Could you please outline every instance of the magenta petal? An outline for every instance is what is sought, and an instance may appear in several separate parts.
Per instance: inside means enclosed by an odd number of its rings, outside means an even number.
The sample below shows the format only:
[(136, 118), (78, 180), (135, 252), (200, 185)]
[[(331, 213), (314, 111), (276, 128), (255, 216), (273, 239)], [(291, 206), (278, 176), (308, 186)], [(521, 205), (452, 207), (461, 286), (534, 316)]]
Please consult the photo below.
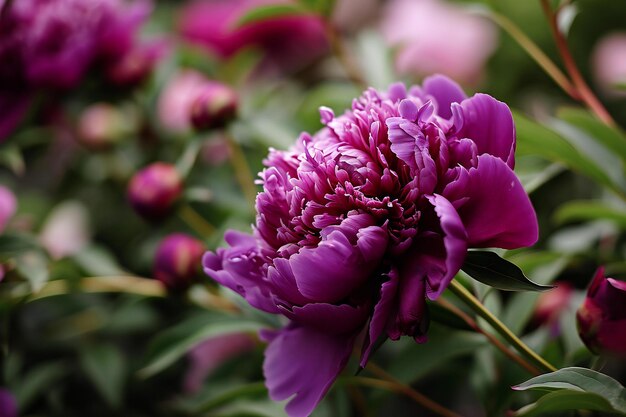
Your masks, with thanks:
[(468, 138), (476, 143), (479, 154), (491, 154), (505, 161), (509, 167), (514, 168), (515, 134), (514, 122), (510, 109), (505, 103), (501, 102), (486, 94), (477, 94), (472, 97), (454, 106), (454, 125), (456, 129), (456, 134), (459, 139)]
[(458, 84), (447, 77), (439, 74), (437, 74), (432, 76), (425, 78), (423, 84), (423, 92), (428, 95), (432, 96), (437, 104), (437, 114), (446, 119), (452, 118), (451, 103), (460, 103), (468, 97), (466, 95)]
[(443, 242), (445, 249), (445, 271), (441, 277), (431, 273), (427, 274), (427, 280), (428, 284), (427, 291), (428, 298), (433, 300), (439, 297), (460, 269), (465, 259), (467, 251), (467, 234), (461, 218), (454, 207), (445, 197), (438, 195), (434, 195), (427, 198), (434, 207), (436, 214), (439, 218), (441, 227), (443, 234)]
[(361, 367), (365, 367), (367, 363), (373, 347), (376, 342), (386, 329), (387, 324), (394, 309), (394, 301), (396, 297), (398, 285), (398, 271), (394, 267), (388, 275), (390, 279), (382, 284), (380, 292), (380, 298), (374, 309), (369, 326), (369, 330), (364, 343), (360, 364)]
[(387, 233), (379, 227), (373, 226), (360, 230), (356, 244), (354, 246), (341, 230), (335, 230), (325, 236), (316, 248), (303, 248), (289, 259), (299, 291), (306, 297), (319, 302), (335, 302), (339, 301), (363, 284), (366, 279), (372, 274), (372, 267), (378, 263), (386, 248)]
[(496, 247), (510, 249), (533, 245), (538, 240), (538, 227), (536, 215), (528, 196), (512, 170), (500, 159), (491, 155), (483, 154), (478, 157), (478, 167), (470, 169), (467, 184), (466, 194), (469, 198), (458, 210), (468, 235), (469, 247)]
[(291, 417), (306, 417), (313, 411), (344, 367), (351, 354), (354, 343), (355, 335), (343, 336), (319, 332), (306, 327), (289, 327), (284, 329), (274, 337), (266, 349), (263, 369), (270, 398), (275, 401), (281, 401), (292, 397), (286, 407), (287, 414)]

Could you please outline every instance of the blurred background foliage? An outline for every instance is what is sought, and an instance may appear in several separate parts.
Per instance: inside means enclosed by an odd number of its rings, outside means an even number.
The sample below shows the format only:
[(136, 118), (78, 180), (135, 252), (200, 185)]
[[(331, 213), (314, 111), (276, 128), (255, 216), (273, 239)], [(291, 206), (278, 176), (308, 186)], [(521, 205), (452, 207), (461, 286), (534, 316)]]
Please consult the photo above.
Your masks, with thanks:
[[(325, 12), (329, 30), (342, 48), (338, 59), (329, 47), (309, 61), (270, 70), (262, 67), (268, 50), (247, 47), (227, 57), (215, 57), (200, 46), (185, 42), (180, 33), (180, 12), (187, 4), (181, 1), (159, 1), (142, 29), (143, 34), (167, 38), (167, 51), (144, 81), (131, 87), (109, 85), (97, 71), (90, 71), (78, 87), (59, 95), (41, 94), (34, 98), (27, 115), (0, 147), (0, 181), (17, 196), (17, 209), (0, 238), (0, 256), (5, 274), (0, 284), (2, 362), (0, 384), (15, 394), (21, 416), (284, 416), (281, 405), (270, 402), (261, 381), (262, 344), (253, 336), (258, 328), (277, 325), (276, 320), (251, 309), (199, 273), (188, 292), (167, 291), (155, 277), (155, 256), (160, 240), (177, 231), (197, 238), (208, 250), (220, 247), (225, 229), (249, 231), (254, 219), (253, 182), (269, 147), (288, 149), (302, 131), (314, 132), (320, 128), (318, 108), (324, 104), (340, 114), (363, 89), (341, 62), (346, 58), (365, 76), (364, 84), (383, 89), (396, 80), (417, 84), (425, 74), (400, 72), (393, 62), (401, 47), (388, 44), (379, 28), (390, 2), (337, 0), (345, 16), (332, 14), (333, 1), (304, 1), (287, 5)], [(592, 358), (576, 334), (575, 313), (596, 267), (606, 264), (608, 276), (626, 278), (626, 135), (626, 93), (598, 78), (594, 65), (596, 47), (605, 36), (626, 29), (626, 2), (611, 0), (579, 0), (551, 3), (568, 9), (560, 23), (578, 68), (617, 123), (609, 127), (581, 103), (568, 96), (529, 55), (518, 40), (492, 22), (494, 14), (508, 19), (562, 69), (561, 59), (539, 1), (496, 0), (479, 2), (466, 0), (455, 4), (490, 25), (497, 43), (478, 74), (461, 81), (468, 92), (483, 91), (509, 104), (515, 115), (518, 143), (516, 172), (529, 192), (540, 221), (540, 241), (535, 247), (503, 254), (535, 281), (571, 289), (547, 318), (538, 314), (542, 294), (497, 292), (479, 283), (471, 284), (486, 306), (531, 346), (558, 366), (590, 366)], [(537, 396), (509, 389), (530, 377), (524, 370), (511, 364), (482, 337), (438, 305), (432, 305), (432, 327), (427, 344), (417, 345), (408, 339), (383, 345), (373, 360), (396, 378), (465, 416), (499, 416), (530, 402)], [(165, 127), (160, 101), (170, 82), (185, 68), (232, 87), (238, 95), (238, 116), (226, 128), (206, 131)], [(431, 415), (400, 394), (351, 384), (350, 372), (333, 389), (313, 415), (317, 417)], [(130, 205), (126, 186), (135, 173), (156, 160), (174, 164), (184, 175), (184, 191), (170, 214), (157, 222), (144, 220)], [(111, 112), (103, 123), (105, 147), (93, 142), (79, 127), (87, 109), (97, 103), (109, 103)], [(602, 370), (624, 382), (624, 362), (608, 360)], [(246, 18), (263, 20), (291, 10), (275, 10), (267, 17), (252, 10)], [(151, 282), (137, 284), (129, 276), (147, 277)], [(458, 305), (456, 298), (445, 293), (443, 298)], [(626, 62), (626, 50), (616, 52)], [(346, 368), (356, 372), (357, 361)], [(436, 19), (433, 25), (451, 24)]]

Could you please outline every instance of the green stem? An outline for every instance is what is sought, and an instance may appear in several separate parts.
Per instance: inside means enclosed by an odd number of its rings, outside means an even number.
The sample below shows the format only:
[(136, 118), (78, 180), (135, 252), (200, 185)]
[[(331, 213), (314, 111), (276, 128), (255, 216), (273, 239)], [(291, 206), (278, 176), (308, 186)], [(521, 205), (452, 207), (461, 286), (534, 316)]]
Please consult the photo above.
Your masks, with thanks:
[(178, 214), (183, 221), (192, 229), (201, 236), (205, 238), (211, 236), (215, 231), (215, 227), (210, 223), (201, 215), (187, 203), (181, 206)]
[(236, 180), (238, 181), (242, 191), (252, 208), (255, 206), (257, 191), (254, 182), (254, 176), (251, 171), (242, 149), (239, 144), (229, 133), (225, 132), (226, 137), (230, 152), (231, 163), (234, 169)]
[(484, 306), (481, 302), (462, 285), (455, 280), (453, 280), (448, 287), (458, 298), (469, 306), (472, 310), (486, 321), (507, 341), (512, 345), (524, 356), (545, 372), (553, 372), (558, 369), (552, 365), (531, 349), (521, 340), (496, 317), (488, 310)]

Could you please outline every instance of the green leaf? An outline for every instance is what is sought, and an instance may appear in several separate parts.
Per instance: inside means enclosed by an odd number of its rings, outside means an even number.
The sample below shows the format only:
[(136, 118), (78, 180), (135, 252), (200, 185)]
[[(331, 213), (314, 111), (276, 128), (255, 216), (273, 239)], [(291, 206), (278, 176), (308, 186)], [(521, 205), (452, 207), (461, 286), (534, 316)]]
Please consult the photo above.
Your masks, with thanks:
[(599, 183), (606, 186), (619, 194), (623, 194), (624, 190), (617, 186), (606, 172), (589, 158), (581, 152), (558, 133), (551, 129), (535, 122), (516, 112), (514, 112), (517, 136), (517, 155), (537, 155), (554, 162), (560, 162), (572, 170), (578, 172), (587, 176)]
[(512, 388), (519, 391), (530, 390), (550, 391), (550, 393), (535, 403), (525, 407), (517, 412), (516, 416), (532, 416), (544, 411), (554, 411), (580, 409), (598, 410), (626, 415), (626, 390), (619, 382), (608, 376), (593, 370), (578, 367), (562, 368), (557, 371), (535, 377)]
[(461, 269), (470, 276), (480, 282), (487, 285), (498, 289), (510, 291), (544, 291), (553, 287), (549, 286), (540, 285), (532, 281), (525, 276), (521, 269), (514, 264), (502, 258), (494, 252), (486, 251), (469, 251), (465, 261)]
[(38, 292), (49, 279), (48, 259), (41, 251), (30, 251), (17, 256), (16, 261), (17, 271), (29, 282), (32, 292)]
[(40, 247), (34, 237), (26, 234), (2, 234), (0, 237), (0, 261), (4, 262), (10, 258), (25, 252), (36, 249), (39, 249)]
[(603, 123), (591, 114), (584, 110), (572, 108), (563, 108), (558, 111), (557, 116), (561, 119), (581, 129), (601, 143), (607, 148), (611, 150), (614, 154), (619, 156), (622, 160), (626, 161), (626, 136), (622, 132)]
[(111, 345), (103, 344), (90, 346), (82, 350), (80, 356), (80, 362), (83, 369), (101, 395), (110, 406), (114, 408), (119, 408), (122, 402), (122, 398), (125, 376), (125, 361), (118, 349)]
[(21, 410), (27, 409), (33, 401), (35, 401), (40, 395), (44, 393), (59, 380), (66, 375), (67, 369), (64, 363), (57, 362), (43, 364), (31, 370), (20, 378), (16, 385), (12, 387), (18, 403)]
[(147, 358), (147, 365), (139, 371), (139, 375), (144, 378), (150, 377), (166, 368), (188, 352), (193, 346), (206, 339), (233, 333), (256, 332), (262, 328), (267, 326), (256, 321), (239, 317), (221, 316), (204, 314), (188, 320), (161, 333), (155, 338), (149, 347)]
[(602, 219), (609, 220), (615, 223), (621, 228), (626, 229), (626, 210), (609, 206), (605, 203), (600, 201), (570, 201), (559, 207), (553, 218), (560, 224), (577, 221), (592, 220), (598, 220)]
[(235, 29), (252, 23), (256, 23), (267, 20), (273, 19), (278, 17), (293, 16), (297, 15), (308, 14), (309, 12), (306, 8), (298, 4), (274, 4), (272, 5), (260, 6), (249, 11), (240, 18), (235, 25)]
[(324, 16), (330, 16), (334, 8), (336, 0), (301, 0), (300, 2), (306, 7), (311, 10)]

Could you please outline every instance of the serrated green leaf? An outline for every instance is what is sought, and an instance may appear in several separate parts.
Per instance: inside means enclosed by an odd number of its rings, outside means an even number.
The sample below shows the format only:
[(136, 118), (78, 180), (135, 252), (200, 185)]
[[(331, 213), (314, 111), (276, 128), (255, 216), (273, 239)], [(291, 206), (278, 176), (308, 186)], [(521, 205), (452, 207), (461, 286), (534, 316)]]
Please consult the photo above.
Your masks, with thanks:
[(470, 276), (483, 284), (499, 289), (509, 291), (544, 291), (553, 287), (549, 286), (540, 285), (532, 281), (525, 276), (521, 269), (514, 264), (502, 258), (494, 252), (486, 251), (469, 251), (465, 261), (461, 269)]
[(124, 358), (117, 348), (111, 345), (103, 344), (90, 346), (82, 350), (80, 356), (80, 362), (83, 369), (97, 390), (109, 405), (114, 408), (119, 408), (121, 404), (125, 377), (125, 362)]
[[(550, 373), (538, 376), (512, 388), (519, 391), (528, 390), (535, 390), (552, 392), (535, 403), (520, 410), (516, 415), (523, 416), (537, 415), (532, 410), (539, 408), (539, 411), (554, 411), (583, 408), (593, 410), (599, 410), (626, 415), (626, 389), (614, 379), (597, 371), (578, 367), (569, 367)], [(557, 394), (561, 392), (567, 392), (567, 394)], [(587, 407), (602, 407), (600, 408), (585, 408)]]
[(609, 220), (626, 230), (626, 210), (610, 206), (601, 201), (571, 201), (560, 206), (554, 215), (555, 221), (560, 224), (576, 221), (593, 220)]
[(256, 23), (275, 18), (280, 17), (300, 15), (310, 13), (307, 9), (301, 5), (297, 4), (275, 4), (271, 5), (267, 5), (254, 8), (243, 15), (235, 24), (235, 28), (241, 27), (252, 23)]
[(259, 322), (244, 318), (212, 315), (204, 315), (194, 317), (161, 333), (154, 339), (149, 347), (146, 361), (147, 365), (139, 371), (139, 375), (145, 379), (163, 370), (187, 353), (193, 346), (206, 339), (228, 334), (247, 332), (256, 332), (262, 328), (267, 326)]

